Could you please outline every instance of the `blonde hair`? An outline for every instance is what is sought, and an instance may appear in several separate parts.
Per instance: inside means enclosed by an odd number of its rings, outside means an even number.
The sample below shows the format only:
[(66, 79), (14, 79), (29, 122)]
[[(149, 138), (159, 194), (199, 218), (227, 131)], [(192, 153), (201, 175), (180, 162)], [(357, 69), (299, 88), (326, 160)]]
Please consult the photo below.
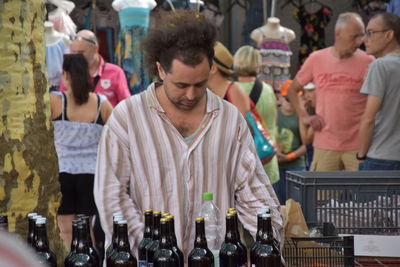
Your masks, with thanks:
[(255, 48), (251, 46), (247, 45), (240, 47), (236, 52), (234, 56), (233, 62), (233, 66), (235, 71), (238, 76), (257, 76), (260, 66), (261, 68), (262, 58), (260, 52)]

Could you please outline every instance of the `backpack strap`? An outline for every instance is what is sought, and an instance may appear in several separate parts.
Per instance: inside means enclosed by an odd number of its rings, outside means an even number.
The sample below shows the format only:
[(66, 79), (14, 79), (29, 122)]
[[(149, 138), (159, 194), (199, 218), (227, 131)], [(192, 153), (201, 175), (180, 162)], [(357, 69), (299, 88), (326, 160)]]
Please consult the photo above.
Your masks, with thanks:
[(252, 101), (253, 101), (254, 105), (256, 105), (261, 95), (262, 90), (263, 86), (262, 82), (258, 79), (256, 78), (252, 89), (249, 96)]

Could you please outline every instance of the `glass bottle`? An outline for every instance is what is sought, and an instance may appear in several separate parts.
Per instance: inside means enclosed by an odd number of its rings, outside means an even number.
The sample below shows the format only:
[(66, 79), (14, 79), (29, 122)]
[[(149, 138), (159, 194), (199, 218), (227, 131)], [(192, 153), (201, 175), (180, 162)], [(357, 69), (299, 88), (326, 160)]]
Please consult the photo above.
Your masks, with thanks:
[(147, 267), (146, 254), (146, 247), (152, 240), (153, 220), (153, 211), (150, 209), (144, 211), (145, 223), (145, 227), (144, 231), (143, 238), (139, 244), (138, 249), (138, 263), (139, 267)]
[(92, 255), (90, 255), (89, 244), (89, 237), (90, 233), (87, 232), (87, 228), (85, 224), (85, 223), (77, 221), (79, 222), (75, 223), (75, 227), (77, 235), (77, 241), (75, 249), (74, 254), (69, 260), (69, 266), (72, 267), (96, 267), (99, 265), (98, 264)]
[(118, 244), (116, 250), (116, 251), (111, 258), (110, 262), (111, 263), (106, 265), (109, 267), (137, 267), (137, 260), (135, 256), (131, 253), (129, 241), (128, 237), (127, 222), (126, 220), (120, 220), (118, 223)]
[(69, 254), (67, 256), (64, 261), (64, 266), (67, 267), (71, 266), (71, 261), (72, 259), (75, 255), (79, 240), (78, 237), (78, 224), (82, 224), (80, 220), (73, 220), (72, 223), (72, 238), (70, 250)]
[(245, 245), (241, 242), (240, 234), (238, 226), (239, 226), (239, 221), (236, 209), (234, 208), (229, 208), (228, 211), (228, 213), (230, 213), (234, 215), (234, 221), (236, 233), (238, 240), (237, 244), (239, 248), (240, 254), (241, 252), (240, 259), (240, 265), (243, 266), (247, 266), (247, 249)]
[(208, 248), (205, 230), (204, 218), (198, 216), (195, 223), (196, 232), (193, 250), (189, 253), (188, 260), (188, 267), (214, 267), (214, 257), (212, 253)]
[(180, 267), (184, 267), (184, 255), (182, 251), (179, 248), (177, 244), (177, 240), (175, 232), (175, 229), (174, 216), (170, 215), (171, 216), (168, 216), (170, 227), (170, 235), (172, 247), (172, 249), (179, 259), (179, 265)]
[(272, 229), (271, 214), (262, 214), (262, 235), (260, 241), (260, 245), (256, 251), (255, 258), (255, 266), (258, 267), (270, 266), (273, 267), (281, 267), (281, 256), (278, 248), (275, 247), (273, 238)]
[(34, 234), (35, 222), (35, 216), (37, 216), (37, 213), (29, 213), (27, 217), (28, 217), (28, 228), (27, 243), (29, 246), (33, 246), (34, 241), (34, 237), (35, 233)]
[(159, 246), (160, 238), (160, 226), (161, 212), (156, 210), (153, 214), (153, 227), (152, 240), (146, 247), (146, 254), (147, 266), (149, 267), (153, 267), (153, 264), (154, 254), (157, 250)]
[(179, 267), (179, 260), (178, 255), (174, 253), (172, 249), (172, 245), (170, 241), (170, 223), (168, 218), (162, 218), (160, 221), (160, 238), (159, 247), (155, 253), (154, 254), (154, 259), (153, 261), (154, 267)]
[(90, 221), (89, 216), (88, 216), (80, 214), (76, 216), (79, 219), (85, 224), (87, 233), (88, 233), (88, 240), (89, 252), (90, 254), (94, 259), (97, 265), (95, 266), (100, 266), (100, 258), (98, 252), (93, 245), (92, 238), (90, 233), (91, 233), (90, 229), (91, 229), (90, 225)]
[(263, 233), (262, 222), (262, 215), (266, 213), (263, 211), (259, 211), (257, 215), (257, 226), (256, 239), (252, 244), (250, 250), (250, 261), (251, 267), (253, 267), (255, 264), (255, 260), (256, 252), (260, 245), (261, 239)]
[(225, 240), (221, 247), (219, 255), (220, 265), (222, 267), (238, 267), (238, 266), (242, 267), (243, 256), (243, 252), (238, 245), (238, 240), (237, 231), (235, 228), (235, 215), (229, 212), (226, 216), (226, 229)]
[(118, 222), (121, 220), (123, 220), (123, 217), (121, 213), (114, 213), (113, 216), (113, 231), (111, 241), (111, 243), (107, 248), (105, 253), (106, 261), (111, 258), (113, 253), (115, 252), (115, 248), (117, 247), (118, 237)]
[(39, 258), (39, 262), (48, 266), (52, 267), (56, 267), (57, 265), (56, 255), (50, 250), (49, 245), (46, 226), (46, 218), (41, 217), (36, 220), (35, 229), (35, 249), (37, 254)]

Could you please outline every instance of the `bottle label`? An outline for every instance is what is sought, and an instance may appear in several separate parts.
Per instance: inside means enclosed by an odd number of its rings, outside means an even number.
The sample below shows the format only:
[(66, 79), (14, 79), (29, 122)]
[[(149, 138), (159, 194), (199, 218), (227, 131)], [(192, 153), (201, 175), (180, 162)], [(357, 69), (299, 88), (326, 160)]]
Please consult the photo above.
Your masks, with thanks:
[(138, 266), (141, 267), (147, 267), (148, 265), (146, 261), (147, 260), (138, 260)]

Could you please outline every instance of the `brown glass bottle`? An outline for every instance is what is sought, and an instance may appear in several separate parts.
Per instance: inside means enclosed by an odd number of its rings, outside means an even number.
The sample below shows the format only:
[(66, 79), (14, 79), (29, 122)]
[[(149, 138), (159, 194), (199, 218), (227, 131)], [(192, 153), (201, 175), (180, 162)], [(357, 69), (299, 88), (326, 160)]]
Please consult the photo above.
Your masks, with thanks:
[(90, 253), (89, 248), (89, 233), (87, 232), (87, 228), (85, 224), (86, 223), (78, 222), (75, 225), (76, 232), (77, 236), (77, 242), (74, 253), (69, 260), (69, 265), (67, 266), (73, 267), (79, 267), (83, 266), (88, 267), (96, 267), (99, 265)]
[(177, 254), (172, 250), (172, 246), (170, 238), (170, 223), (168, 218), (162, 218), (160, 221), (160, 241), (159, 246), (157, 250), (154, 254), (153, 267), (179, 267), (179, 259)]
[(219, 254), (220, 262), (220, 267), (234, 267), (243, 266), (243, 255), (244, 253), (238, 243), (237, 229), (235, 229), (235, 215), (229, 212), (226, 216), (226, 231), (224, 243), (222, 244), (221, 249)]
[(193, 250), (189, 253), (188, 260), (188, 267), (214, 267), (214, 257), (212, 253), (208, 248), (206, 239), (205, 230), (204, 218), (198, 216), (195, 223), (196, 232)]
[(241, 253), (240, 257), (240, 261), (239, 265), (242, 266), (247, 266), (247, 249), (245, 245), (241, 242), (240, 234), (238, 226), (239, 224), (238, 217), (236, 209), (232, 208), (228, 208), (228, 213), (230, 213), (234, 215), (234, 221), (236, 233), (238, 240), (237, 244), (240, 250), (239, 250)]
[(252, 266), (255, 264), (255, 260), (256, 252), (258, 248), (260, 245), (261, 237), (263, 233), (262, 224), (262, 215), (266, 213), (263, 211), (262, 211), (257, 214), (257, 226), (256, 239), (251, 246), (250, 251), (250, 266)]
[(153, 221), (153, 211), (150, 209), (144, 211), (144, 216), (145, 226), (143, 238), (139, 244), (138, 249), (138, 266), (141, 267), (147, 267), (146, 254), (146, 246), (152, 241)]
[(72, 223), (72, 238), (70, 250), (69, 254), (67, 256), (64, 261), (64, 267), (68, 267), (71, 266), (71, 261), (74, 256), (75, 256), (77, 247), (78, 245), (78, 224), (82, 224), (80, 220), (73, 220)]
[(46, 225), (46, 218), (41, 217), (43, 218), (39, 218), (36, 220), (35, 231), (35, 249), (39, 259), (39, 262), (43, 264), (51, 267), (55, 267), (57, 266), (57, 262), (56, 255), (50, 250), (48, 240)]
[(184, 255), (182, 251), (179, 248), (177, 244), (177, 240), (175, 232), (175, 229), (174, 216), (171, 215), (167, 217), (169, 219), (170, 229), (170, 236), (172, 247), (172, 249), (179, 259), (179, 265), (180, 267), (184, 267)]
[(113, 253), (115, 253), (115, 250), (117, 246), (118, 238), (118, 222), (119, 220), (123, 220), (123, 217), (121, 213), (114, 213), (113, 216), (113, 231), (111, 240), (111, 244), (107, 247), (105, 254), (106, 262), (108, 265), (108, 260), (111, 259)]
[(116, 251), (111, 258), (110, 263), (106, 265), (109, 267), (137, 267), (137, 260), (135, 256), (131, 253), (129, 241), (128, 237), (127, 222), (126, 220), (120, 220), (118, 223), (118, 244), (116, 248)]
[(100, 266), (100, 259), (98, 251), (97, 251), (93, 245), (90, 228), (90, 221), (89, 216), (88, 216), (80, 214), (76, 216), (78, 217), (77, 218), (81, 220), (84, 225), (85, 223), (87, 234), (88, 232), (88, 241), (89, 251), (90, 255), (94, 258), (97, 265), (95, 266)]
[(269, 266), (274, 267), (281, 267), (281, 256), (278, 248), (275, 247), (273, 238), (272, 229), (271, 214), (263, 214), (261, 220), (262, 230), (262, 234), (260, 239), (260, 243), (256, 251), (254, 258), (255, 262), (254, 266), (259, 267)]
[(35, 232), (34, 234), (35, 222), (35, 216), (37, 216), (37, 213), (29, 213), (27, 217), (28, 217), (28, 228), (27, 243), (28, 245), (33, 247), (34, 245), (34, 238)]
[(160, 238), (160, 226), (161, 212), (156, 210), (153, 214), (153, 227), (152, 240), (146, 247), (146, 254), (147, 266), (149, 267), (153, 267), (153, 265), (154, 255), (157, 250), (159, 246)]

